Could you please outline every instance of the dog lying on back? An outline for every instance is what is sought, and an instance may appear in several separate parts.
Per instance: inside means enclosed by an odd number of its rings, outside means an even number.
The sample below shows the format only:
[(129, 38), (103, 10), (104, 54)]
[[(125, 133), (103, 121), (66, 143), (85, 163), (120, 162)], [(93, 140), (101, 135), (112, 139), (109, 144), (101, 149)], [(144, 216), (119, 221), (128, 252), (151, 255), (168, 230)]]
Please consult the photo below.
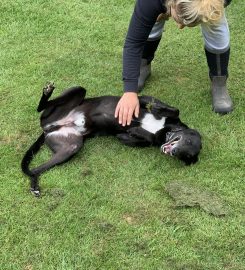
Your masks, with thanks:
[[(40, 195), (38, 179), (42, 173), (56, 165), (66, 162), (81, 149), (87, 137), (106, 135), (114, 135), (124, 144), (131, 146), (137, 146), (142, 147), (151, 146), (159, 146), (162, 153), (178, 158), (188, 165), (193, 164), (197, 162), (199, 153), (202, 147), (201, 142), (201, 137), (197, 130), (191, 129), (179, 119), (179, 110), (164, 103), (150, 96), (139, 96), (140, 108), (139, 118), (134, 118), (129, 126), (124, 126), (120, 125), (114, 115), (115, 108), (120, 98), (116, 96), (105, 96), (85, 99), (86, 90), (79, 86), (70, 88), (64, 91), (62, 95), (52, 100), (49, 100), (55, 87), (51, 82), (45, 87), (43, 89), (43, 93), (37, 109), (38, 112), (42, 112), (40, 120), (43, 132), (37, 140), (24, 155), (21, 165), (23, 172), (30, 177), (31, 183), (31, 192), (36, 196)], [(33, 169), (29, 169), (29, 165), (33, 157), (44, 143), (52, 150), (53, 154), (50, 160), (39, 166)]]

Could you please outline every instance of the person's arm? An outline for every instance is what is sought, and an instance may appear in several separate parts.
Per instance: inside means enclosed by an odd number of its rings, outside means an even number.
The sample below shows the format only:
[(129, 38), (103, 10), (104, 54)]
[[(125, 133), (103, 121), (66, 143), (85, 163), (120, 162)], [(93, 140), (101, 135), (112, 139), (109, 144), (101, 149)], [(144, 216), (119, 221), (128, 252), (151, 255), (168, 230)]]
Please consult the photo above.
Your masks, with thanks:
[(115, 117), (118, 118), (119, 123), (123, 125), (130, 125), (132, 118), (133, 114), (138, 118), (139, 110), (139, 102), (137, 94), (138, 90), (138, 79), (140, 71), (140, 64), (144, 45), (155, 22), (157, 18), (160, 13), (165, 13), (167, 10), (164, 5), (164, 0), (137, 0), (132, 17), (130, 22), (128, 32), (125, 41), (123, 53), (123, 74), (124, 90), (124, 94), (117, 105), (115, 112)]
[(123, 54), (123, 76), (124, 92), (137, 92), (138, 84), (138, 79), (140, 72), (140, 65), (144, 46), (153, 27), (160, 13), (165, 13), (167, 10), (164, 5), (164, 1), (160, 0), (137, 0), (131, 19), (128, 30), (124, 45)]

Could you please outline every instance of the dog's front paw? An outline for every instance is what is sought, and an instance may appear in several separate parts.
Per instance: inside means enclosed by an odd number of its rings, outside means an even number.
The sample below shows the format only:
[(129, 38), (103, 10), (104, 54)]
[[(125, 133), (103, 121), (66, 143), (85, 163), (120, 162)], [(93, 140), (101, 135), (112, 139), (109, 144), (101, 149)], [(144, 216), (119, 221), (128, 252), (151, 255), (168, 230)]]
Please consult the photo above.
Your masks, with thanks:
[(43, 91), (44, 95), (51, 95), (53, 91), (55, 88), (54, 82), (47, 82), (46, 86), (43, 88)]
[(131, 136), (134, 137), (142, 137), (141, 130), (143, 130), (139, 127), (133, 127), (131, 128), (126, 132)]

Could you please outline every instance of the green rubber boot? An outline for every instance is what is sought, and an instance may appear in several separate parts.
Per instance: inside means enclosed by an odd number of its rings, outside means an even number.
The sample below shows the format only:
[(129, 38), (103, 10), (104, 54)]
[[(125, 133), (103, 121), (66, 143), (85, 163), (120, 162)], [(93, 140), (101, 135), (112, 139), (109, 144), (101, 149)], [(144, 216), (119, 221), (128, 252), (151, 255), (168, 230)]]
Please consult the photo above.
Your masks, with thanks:
[(144, 88), (146, 80), (150, 77), (151, 73), (151, 63), (154, 58), (155, 53), (158, 47), (161, 37), (160, 37), (156, 40), (148, 40), (146, 41), (142, 55), (140, 70), (140, 74), (138, 80), (138, 92), (142, 91), (143, 87)]
[(226, 84), (228, 76), (228, 68), (230, 52), (230, 49), (224, 52), (217, 54), (219, 53), (215, 53), (209, 52), (206, 48), (205, 50), (207, 61), (209, 68), (209, 76), (211, 80), (211, 87), (212, 103), (213, 111), (222, 115), (229, 113), (233, 110), (233, 104), (230, 96), (227, 89), (227, 84)]
[(143, 57), (141, 61), (140, 71), (140, 75), (138, 79), (138, 89), (139, 93), (144, 87), (146, 80), (150, 77), (151, 73), (151, 63), (148, 64), (148, 63), (147, 59), (143, 59)]
[(233, 109), (233, 104), (227, 89), (226, 84), (226, 80), (227, 80), (226, 76), (214, 76), (211, 81), (211, 85), (212, 101), (213, 111), (220, 114), (225, 114), (230, 113)]

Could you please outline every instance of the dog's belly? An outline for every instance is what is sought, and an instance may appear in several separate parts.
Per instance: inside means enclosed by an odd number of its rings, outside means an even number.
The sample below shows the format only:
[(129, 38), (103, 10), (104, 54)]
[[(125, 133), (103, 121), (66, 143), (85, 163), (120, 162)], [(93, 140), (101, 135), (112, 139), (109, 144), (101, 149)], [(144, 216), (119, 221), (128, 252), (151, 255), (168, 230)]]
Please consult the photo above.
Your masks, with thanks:
[(87, 132), (86, 123), (86, 118), (83, 112), (75, 111), (77, 110), (72, 110), (69, 114), (62, 118), (58, 120), (45, 125), (43, 129), (47, 136), (58, 136), (67, 137), (71, 135), (75, 135), (78, 136), (83, 135)]
[(118, 123), (118, 119), (116, 119), (112, 113), (115, 111), (107, 109), (106, 111), (103, 107), (103, 111), (99, 105), (95, 110), (88, 111), (86, 107), (79, 106), (71, 111), (64, 117), (55, 121), (49, 123), (43, 126), (43, 129), (47, 137), (48, 136), (55, 136), (68, 137), (73, 135), (78, 136), (82, 136), (90, 134), (103, 135), (107, 134), (110, 135), (125, 132), (131, 127), (136, 126), (140, 126), (144, 129), (154, 134), (158, 131), (164, 128), (166, 117), (162, 117), (161, 119), (156, 119), (153, 114), (142, 111), (140, 117), (133, 119), (130, 126), (123, 126)]

